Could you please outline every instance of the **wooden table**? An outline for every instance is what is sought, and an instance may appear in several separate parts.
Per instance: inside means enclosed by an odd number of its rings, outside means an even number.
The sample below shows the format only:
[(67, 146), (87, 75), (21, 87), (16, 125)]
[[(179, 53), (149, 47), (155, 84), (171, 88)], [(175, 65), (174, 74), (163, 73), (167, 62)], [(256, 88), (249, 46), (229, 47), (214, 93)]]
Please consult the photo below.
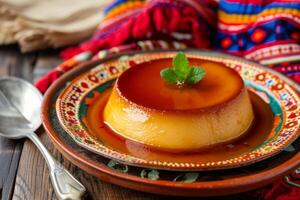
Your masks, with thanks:
[[(0, 180), (1, 196), (2, 200), (12, 199), (29, 200), (38, 200), (57, 199), (54, 192), (50, 181), (48, 169), (42, 156), (35, 146), (28, 140), (13, 141), (0, 137), (0, 161), (1, 165), (0, 172)], [(16, 46), (9, 46), (5, 47), (0, 47), (0, 76), (8, 75), (17, 76), (33, 82), (61, 62), (58, 56), (58, 51), (45, 51), (26, 54), (21, 54)], [(88, 193), (87, 199), (115, 199), (119, 200), (126, 199), (141, 199), (145, 200), (160, 199), (188, 199), (186, 198), (179, 198), (154, 195), (127, 189), (104, 182), (92, 176), (73, 165), (58, 152), (51, 143), (46, 133), (42, 131), (40, 138), (47, 148), (54, 156), (59, 161), (82, 183), (86, 186)], [(237, 199), (244, 200), (252, 198), (243, 195), (233, 197), (211, 198), (210, 199)], [(203, 198), (207, 200), (208, 198)]]

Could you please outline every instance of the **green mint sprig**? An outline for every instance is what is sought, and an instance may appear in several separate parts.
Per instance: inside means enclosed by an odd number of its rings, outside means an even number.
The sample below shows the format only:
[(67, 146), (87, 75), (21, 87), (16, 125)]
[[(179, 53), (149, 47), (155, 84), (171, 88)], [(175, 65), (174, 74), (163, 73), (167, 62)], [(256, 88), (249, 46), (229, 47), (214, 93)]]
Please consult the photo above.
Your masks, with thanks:
[(205, 70), (203, 68), (196, 66), (189, 66), (189, 62), (187, 58), (184, 53), (180, 52), (176, 54), (176, 55), (173, 59), (173, 68), (166, 68), (161, 70), (160, 73), (161, 77), (169, 84), (175, 85), (179, 85), (179, 86), (187, 84), (192, 85), (197, 84), (206, 74)]

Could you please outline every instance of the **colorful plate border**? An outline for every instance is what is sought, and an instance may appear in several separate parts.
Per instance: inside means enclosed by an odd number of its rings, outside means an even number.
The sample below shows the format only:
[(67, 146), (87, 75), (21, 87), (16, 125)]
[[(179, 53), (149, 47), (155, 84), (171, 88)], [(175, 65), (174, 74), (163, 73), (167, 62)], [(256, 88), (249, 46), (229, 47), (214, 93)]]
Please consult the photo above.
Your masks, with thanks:
[(64, 90), (58, 98), (56, 106), (58, 113), (58, 117), (63, 127), (79, 145), (103, 156), (115, 159), (126, 164), (140, 166), (146, 166), (150, 168), (154, 168), (174, 170), (208, 170), (237, 167), (252, 163), (269, 157), (279, 152), (286, 147), (298, 137), (300, 128), (298, 122), (300, 118), (299, 114), (300, 110), (299, 104), (300, 100), (299, 95), (295, 90), (298, 86), (280, 74), (268, 69), (264, 68), (257, 64), (243, 59), (217, 53), (196, 51), (189, 52), (188, 56), (224, 63), (228, 66), (233, 68), (240, 73), (247, 83), (271, 95), (274, 103), (279, 103), (283, 113), (280, 114), (280, 110), (276, 110), (276, 106), (272, 107), (275, 114), (279, 113), (281, 118), (282, 126), (274, 126), (274, 137), (270, 138), (266, 143), (248, 154), (227, 160), (217, 162), (197, 163), (177, 163), (157, 161), (148, 161), (121, 153), (107, 147), (91, 137), (81, 122), (79, 115), (79, 104), (89, 91), (108, 81), (116, 78), (125, 69), (134, 64), (151, 60), (173, 56), (175, 52), (168, 52), (144, 53), (131, 56), (126, 55), (117, 60), (112, 60), (103, 63), (82, 74), (74, 79)]

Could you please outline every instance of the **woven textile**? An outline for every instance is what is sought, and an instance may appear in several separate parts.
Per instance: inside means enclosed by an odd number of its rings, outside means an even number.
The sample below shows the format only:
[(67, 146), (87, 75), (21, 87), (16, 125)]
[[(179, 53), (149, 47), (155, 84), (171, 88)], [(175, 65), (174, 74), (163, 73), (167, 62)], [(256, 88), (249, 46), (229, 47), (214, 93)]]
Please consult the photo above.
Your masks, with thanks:
[(182, 0), (178, 1), (172, 0), (159, 0), (143, 1), (117, 0), (105, 9), (106, 18), (100, 24), (98, 31), (96, 33), (89, 41), (85, 42), (78, 47), (69, 48), (62, 53), (63, 58), (69, 58), (84, 51), (91, 51), (93, 54), (100, 50), (134, 42), (144, 40), (154, 40), (177, 41), (184, 43), (189, 47), (204, 48), (210, 48), (214, 29), (216, 28), (216, 19), (217, 15), (214, 11), (216, 8), (216, 4), (214, 1), (200, 0)]
[[(259, 0), (221, 0), (219, 6), (218, 17), (218, 32), (216, 40), (216, 46), (218, 50), (239, 56), (262, 63), (271, 67), (275, 66), (275, 69), (287, 75), (300, 83), (300, 68), (298, 62), (300, 59), (300, 0), (267, 0), (263, 1)], [(284, 63), (284, 65), (280, 65), (280, 63)]]

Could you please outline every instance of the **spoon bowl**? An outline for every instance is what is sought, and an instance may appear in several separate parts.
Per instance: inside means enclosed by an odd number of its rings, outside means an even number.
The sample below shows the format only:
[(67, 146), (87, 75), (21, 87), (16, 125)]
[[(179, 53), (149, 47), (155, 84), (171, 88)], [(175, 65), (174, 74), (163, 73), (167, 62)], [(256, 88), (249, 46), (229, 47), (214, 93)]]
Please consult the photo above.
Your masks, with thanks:
[(27, 132), (34, 131), (41, 126), (41, 120), (39, 116), (40, 112), (41, 103), (43, 98), (39, 91), (35, 87), (29, 83), (19, 78), (13, 77), (4, 77), (0, 79), (0, 135), (8, 138), (17, 139), (25, 137)]

